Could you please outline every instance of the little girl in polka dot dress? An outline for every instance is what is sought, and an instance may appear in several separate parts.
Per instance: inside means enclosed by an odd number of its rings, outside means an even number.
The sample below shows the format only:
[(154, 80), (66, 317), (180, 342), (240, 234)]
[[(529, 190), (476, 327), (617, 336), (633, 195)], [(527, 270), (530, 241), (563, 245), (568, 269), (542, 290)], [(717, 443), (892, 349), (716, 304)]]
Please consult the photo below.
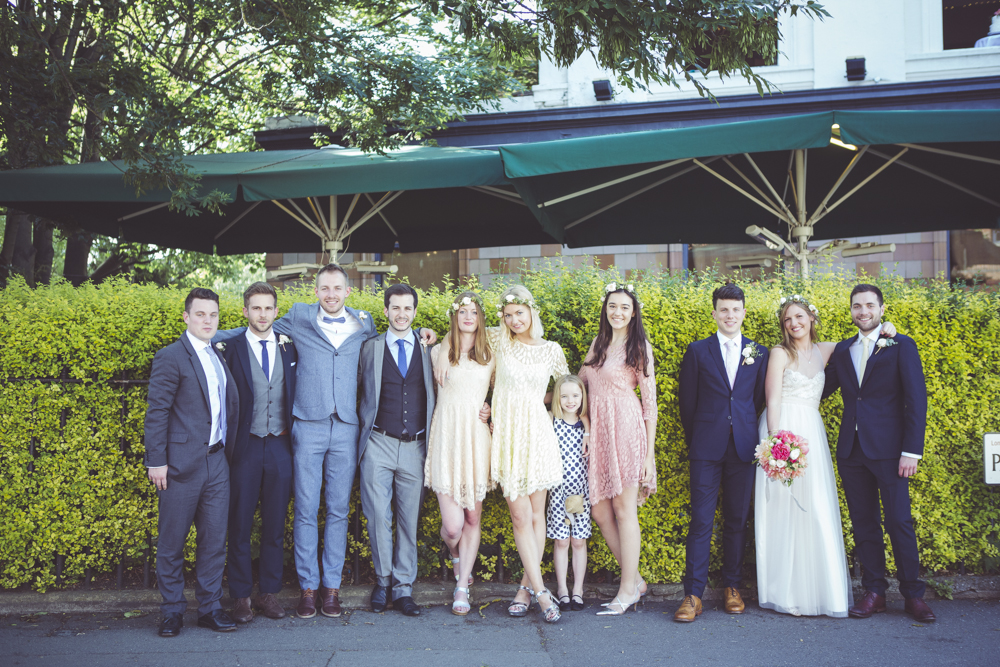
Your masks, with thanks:
[[(552, 401), (553, 425), (559, 445), (563, 469), (563, 483), (550, 492), (547, 519), (547, 537), (554, 540), (553, 558), (558, 588), (558, 602), (562, 610), (582, 610), (584, 606), (582, 594), (587, 562), (587, 540), (591, 535), (591, 523), (587, 463), (589, 432), (586, 391), (582, 380), (575, 375), (565, 375), (555, 382)], [(572, 598), (567, 587), (569, 548), (572, 543), (574, 584)]]

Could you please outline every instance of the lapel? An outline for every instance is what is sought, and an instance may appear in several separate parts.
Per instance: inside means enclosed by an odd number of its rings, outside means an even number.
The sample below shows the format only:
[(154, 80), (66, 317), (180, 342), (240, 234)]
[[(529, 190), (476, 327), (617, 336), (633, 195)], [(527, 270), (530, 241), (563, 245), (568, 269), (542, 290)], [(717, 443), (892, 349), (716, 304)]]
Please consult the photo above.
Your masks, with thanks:
[(320, 306), (319, 302), (310, 305), (308, 310), (311, 326), (321, 341), (322, 341), (332, 349), (336, 349), (332, 344), (324, 331), (320, 327), (318, 321)]
[(866, 364), (865, 372), (859, 387), (859, 391), (865, 386), (872, 373), (872, 369), (876, 361), (880, 358), (876, 353), (878, 350), (882, 349), (882, 353), (884, 353), (886, 349), (878, 348), (874, 343)]
[[(234, 344), (237, 344), (236, 354), (243, 372), (244, 377), (249, 388), (251, 396), (253, 395), (253, 387), (252, 370), (250, 364), (250, 358), (249, 341), (245, 335), (234, 338)], [(242, 346), (236, 341), (242, 341)]]
[(708, 344), (710, 354), (715, 361), (722, 378), (723, 383), (732, 393), (732, 388), (729, 384), (728, 374), (726, 372), (725, 365), (720, 347), (720, 343), (717, 334), (712, 334), (706, 341)]
[(211, 406), (208, 390), (207, 377), (198, 355), (189, 339), (187, 332), (181, 334), (181, 340), (182, 344), (188, 353), (194, 372), (202, 391), (207, 406)]
[[(840, 365), (840, 369), (837, 373), (845, 373), (840, 377), (850, 377), (854, 386), (858, 386), (857, 379), (857, 371), (854, 365), (850, 352), (851, 345), (856, 338), (855, 336), (840, 342), (838, 350), (834, 350), (836, 358), (834, 362)], [(841, 386), (843, 387), (845, 383), (841, 380)]]
[(354, 316), (359, 322), (361, 326), (355, 333), (350, 335), (344, 342), (350, 341), (355, 337), (361, 335), (366, 335), (367, 331), (367, 322), (368, 318), (362, 319), (359, 314), (359, 311), (345, 305), (345, 311)]
[(375, 348), (373, 351), (375, 384), (375, 395), (376, 399), (380, 396), (381, 390), (381, 381), (384, 357), (386, 349), (385, 344), (385, 340), (386, 334), (383, 333), (375, 339), (376, 343)]

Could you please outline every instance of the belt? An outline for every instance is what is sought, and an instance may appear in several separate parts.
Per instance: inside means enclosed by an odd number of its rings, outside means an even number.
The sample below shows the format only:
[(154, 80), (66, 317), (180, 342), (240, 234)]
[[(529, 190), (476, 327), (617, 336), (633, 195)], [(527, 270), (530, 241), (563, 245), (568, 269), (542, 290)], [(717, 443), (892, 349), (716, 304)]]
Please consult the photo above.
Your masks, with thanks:
[(262, 440), (266, 438), (271, 438), (285, 436), (290, 432), (288, 428), (279, 433), (275, 434), (270, 433), (265, 436), (257, 436), (251, 433), (250, 436)]
[(208, 447), (208, 454), (210, 455), (216, 453), (224, 448), (224, 442), (220, 441)]
[(410, 435), (402, 436), (391, 433), (382, 428), (377, 426), (373, 426), (373, 431), (379, 433), (388, 437), (396, 439), (402, 442), (411, 442), (424, 439), (424, 431), (412, 436)]

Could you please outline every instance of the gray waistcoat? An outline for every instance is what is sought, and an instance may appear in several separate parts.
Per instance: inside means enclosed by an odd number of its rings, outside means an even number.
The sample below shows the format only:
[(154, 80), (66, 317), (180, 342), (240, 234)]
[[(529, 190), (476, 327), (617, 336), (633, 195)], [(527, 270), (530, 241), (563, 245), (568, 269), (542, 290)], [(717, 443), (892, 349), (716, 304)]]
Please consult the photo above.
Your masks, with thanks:
[(252, 419), (250, 433), (262, 438), (270, 434), (279, 434), (287, 428), (286, 419), (286, 404), (283, 367), (280, 345), (275, 345), (276, 356), (269, 383), (260, 364), (256, 362), (256, 357), (251, 351), (251, 371), (254, 395), (254, 411)]

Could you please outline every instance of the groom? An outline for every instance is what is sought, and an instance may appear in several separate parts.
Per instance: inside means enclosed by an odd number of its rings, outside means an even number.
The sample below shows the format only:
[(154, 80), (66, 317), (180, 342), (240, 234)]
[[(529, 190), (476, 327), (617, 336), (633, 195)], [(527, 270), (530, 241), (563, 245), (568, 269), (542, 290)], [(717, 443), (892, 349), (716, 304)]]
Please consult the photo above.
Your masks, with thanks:
[(875, 285), (859, 284), (851, 292), (851, 315), (859, 333), (837, 345), (828, 365), (824, 398), (840, 387), (844, 408), (837, 448), (838, 465), (855, 537), (856, 554), (863, 567), (862, 583), (866, 591), (862, 599), (849, 609), (850, 617), (867, 618), (886, 609), (885, 550), (879, 501), (881, 497), (885, 526), (892, 544), (900, 590), (905, 599), (905, 610), (921, 623), (935, 621), (935, 616), (923, 599), (926, 584), (918, 579), (919, 559), (910, 506), (909, 479), (916, 471), (924, 446), (927, 404), (926, 387), (919, 353), (913, 339), (898, 334), (892, 339), (880, 339), (885, 308), (881, 291)]
[(742, 578), (741, 573), (754, 477), (754, 451), (758, 443), (757, 418), (765, 403), (764, 383), (769, 351), (740, 333), (745, 313), (745, 295), (736, 284), (727, 284), (714, 290), (712, 315), (719, 330), (707, 338), (690, 344), (682, 361), (679, 380), (680, 414), (689, 447), (691, 514), (686, 552), (685, 597), (673, 620), (680, 622), (691, 622), (702, 613), (702, 596), (707, 581), (712, 533), (720, 484), (723, 492), (723, 574), (725, 609), (730, 614), (741, 614), (745, 608), (738, 589)]

